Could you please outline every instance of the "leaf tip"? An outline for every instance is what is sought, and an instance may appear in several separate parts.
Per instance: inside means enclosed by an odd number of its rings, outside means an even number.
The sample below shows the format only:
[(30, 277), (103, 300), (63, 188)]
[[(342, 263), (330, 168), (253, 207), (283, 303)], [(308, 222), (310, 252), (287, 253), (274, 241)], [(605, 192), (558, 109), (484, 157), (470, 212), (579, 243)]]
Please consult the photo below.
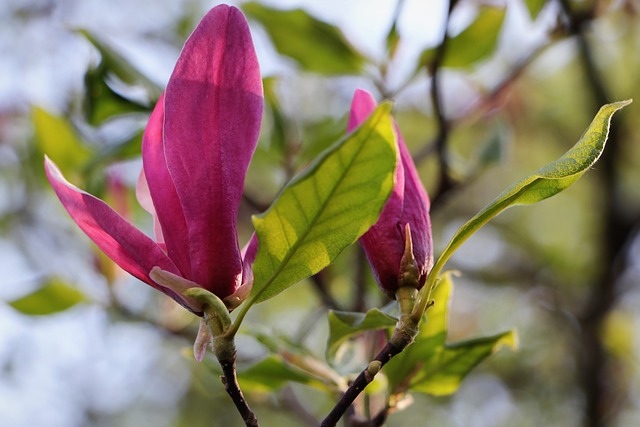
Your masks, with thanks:
[(613, 108), (613, 112), (617, 111), (625, 107), (633, 102), (633, 99), (629, 98), (631, 99), (622, 100), (622, 101), (615, 102), (605, 105), (602, 107), (603, 109), (609, 107), (609, 108)]
[(381, 114), (391, 114), (394, 105), (393, 101), (389, 100), (385, 100), (379, 104), (378, 109), (379, 110)]

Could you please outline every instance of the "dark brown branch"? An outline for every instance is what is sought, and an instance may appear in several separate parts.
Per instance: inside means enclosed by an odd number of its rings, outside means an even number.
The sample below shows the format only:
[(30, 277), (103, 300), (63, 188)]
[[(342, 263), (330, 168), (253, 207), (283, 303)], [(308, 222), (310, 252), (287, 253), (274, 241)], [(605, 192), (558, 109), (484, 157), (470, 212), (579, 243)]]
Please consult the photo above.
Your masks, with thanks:
[(446, 192), (453, 184), (450, 174), (450, 170), (447, 155), (447, 145), (449, 133), (449, 124), (445, 116), (440, 81), (440, 75), (441, 67), (445, 57), (448, 40), (448, 32), (449, 20), (456, 1), (452, 0), (449, 5), (449, 8), (445, 22), (444, 34), (441, 43), (437, 46), (433, 59), (429, 65), (429, 73), (431, 77), (430, 94), (434, 113), (437, 122), (438, 132), (434, 142), (434, 146), (437, 153), (440, 167), (440, 177), (438, 187), (435, 198), (431, 201), (436, 204), (438, 195)]
[[(320, 427), (335, 427), (339, 420), (352, 405), (355, 400), (365, 388), (375, 377), (375, 373), (371, 374), (369, 368), (370, 365), (362, 371), (349, 387), (332, 410), (322, 422)], [(380, 362), (380, 368), (390, 361), (391, 358), (403, 351), (406, 346), (400, 347), (394, 345), (388, 342), (382, 350), (377, 355), (374, 360)]]
[(327, 309), (340, 310), (340, 306), (336, 300), (331, 294), (328, 289), (326, 278), (327, 270), (325, 269), (316, 274), (311, 277), (311, 281), (316, 292), (321, 300), (323, 304)]
[(245, 399), (237, 381), (236, 372), (236, 359), (235, 354), (233, 356), (219, 361), (224, 375), (220, 378), (224, 386), (225, 390), (230, 396), (247, 427), (259, 427), (258, 420)]
[[(496, 104), (499, 104), (511, 87), (523, 73), (526, 69), (551, 43), (547, 43), (538, 47), (514, 65), (511, 71), (495, 86), (487, 93), (481, 101), (474, 104), (454, 120), (447, 120), (448, 131), (454, 128), (467, 119), (472, 116), (482, 114), (487, 111), (494, 109)], [(431, 211), (433, 212), (443, 205), (440, 202), (450, 195), (455, 190), (459, 190), (464, 187), (466, 183), (473, 181), (474, 174), (463, 181), (456, 181), (450, 180), (446, 188), (441, 185), (435, 192), (431, 194), (432, 206)], [(418, 164), (424, 161), (435, 152), (438, 152), (439, 158), (442, 159), (442, 148), (444, 143), (440, 134), (430, 141), (424, 144), (422, 149), (418, 150), (413, 157), (415, 163)]]
[(354, 298), (353, 311), (360, 312), (366, 311), (366, 276), (368, 269), (368, 262), (365, 254), (361, 247), (358, 247), (356, 262), (357, 266), (354, 291), (355, 293)]

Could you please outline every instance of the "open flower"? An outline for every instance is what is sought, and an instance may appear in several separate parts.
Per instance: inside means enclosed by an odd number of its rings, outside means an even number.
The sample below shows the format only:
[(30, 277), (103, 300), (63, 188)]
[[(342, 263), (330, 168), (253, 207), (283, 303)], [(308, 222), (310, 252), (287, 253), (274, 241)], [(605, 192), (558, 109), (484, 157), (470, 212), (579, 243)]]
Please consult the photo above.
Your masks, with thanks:
[(142, 147), (143, 169), (138, 190), (138, 197), (142, 205), (153, 214), (156, 224), (154, 241), (112, 210), (107, 204), (67, 182), (53, 162), (46, 157), (45, 167), (48, 178), (60, 200), (78, 226), (118, 265), (134, 276), (168, 295), (194, 313), (201, 314), (202, 302), (181, 295), (184, 289), (194, 286), (205, 288), (223, 300), (252, 282), (251, 266), (257, 247), (256, 238), (252, 239), (244, 253), (239, 248), (236, 229), (237, 215), (244, 185), (245, 174), (257, 143), (263, 107), (263, 94), (259, 67), (246, 20), (237, 8), (221, 5), (212, 9), (202, 20), (185, 44), (164, 94), (155, 107), (144, 134)]
[[(418, 288), (424, 286), (425, 279), (433, 264), (433, 253), (431, 229), (429, 214), (430, 201), (403, 138), (395, 124), (400, 158), (394, 176), (395, 182), (394, 189), (377, 222), (361, 237), (360, 242), (370, 263), (375, 279), (382, 290), (391, 298), (395, 298), (395, 293), (402, 284), (401, 276), (404, 272), (401, 267), (407, 243), (411, 243), (412, 254), (415, 261)], [(376, 109), (376, 102), (371, 94), (362, 90), (357, 90), (353, 99), (348, 125), (348, 131), (352, 130), (363, 122)], [(407, 242), (408, 231), (412, 242)]]

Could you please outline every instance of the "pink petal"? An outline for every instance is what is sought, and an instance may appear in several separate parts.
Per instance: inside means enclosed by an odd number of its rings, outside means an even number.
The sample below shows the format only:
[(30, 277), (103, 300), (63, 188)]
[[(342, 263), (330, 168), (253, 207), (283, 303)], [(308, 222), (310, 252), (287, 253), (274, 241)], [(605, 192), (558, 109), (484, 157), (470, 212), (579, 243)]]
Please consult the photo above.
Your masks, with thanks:
[(72, 185), (65, 179), (56, 165), (45, 156), (45, 168), (48, 179), (60, 200), (72, 218), (97, 246), (119, 266), (134, 276), (171, 297), (190, 311), (195, 312), (181, 297), (169, 289), (159, 286), (148, 276), (154, 265), (177, 274), (178, 270), (174, 264), (154, 241), (129, 223), (114, 211), (104, 202)]
[[(361, 237), (360, 241), (369, 261), (376, 280), (384, 290), (396, 286), (400, 261), (404, 251), (403, 238), (403, 231), (399, 221), (402, 214), (404, 195), (404, 173), (401, 161), (398, 161), (394, 175), (395, 184), (393, 191), (383, 209), (377, 222)], [(364, 122), (375, 109), (377, 104), (372, 95), (365, 91), (358, 89), (354, 95), (347, 129), (350, 131)]]
[(236, 227), (237, 213), (243, 189), (246, 170), (257, 143), (263, 106), (262, 85), (257, 59), (246, 20), (238, 8), (221, 5), (212, 9), (203, 19), (186, 43), (165, 92), (165, 113), (164, 136), (166, 161), (186, 218), (193, 280), (222, 298), (234, 292), (240, 284), (242, 272), (242, 262), (237, 240)]
[(371, 93), (361, 89), (356, 89), (352, 102), (347, 127), (347, 131), (348, 133), (352, 131), (363, 123), (375, 109), (377, 107), (377, 103)]
[(140, 186), (141, 205), (152, 214), (159, 224), (161, 232), (156, 231), (156, 237), (161, 236), (169, 256), (175, 263), (185, 278), (193, 280), (191, 267), (188, 230), (182, 207), (166, 162), (163, 140), (164, 102), (164, 96), (161, 96), (156, 105), (151, 115), (143, 136), (142, 148), (143, 162), (143, 176), (146, 180), (152, 205), (146, 200), (143, 181)]
[(399, 146), (404, 172), (404, 199), (402, 215), (400, 221), (401, 225), (410, 224), (414, 256), (418, 264), (419, 273), (422, 280), (421, 286), (434, 263), (432, 233), (429, 213), (430, 209), (430, 200), (428, 195), (420, 178), (410, 153), (400, 133), (398, 133), (399, 137)]

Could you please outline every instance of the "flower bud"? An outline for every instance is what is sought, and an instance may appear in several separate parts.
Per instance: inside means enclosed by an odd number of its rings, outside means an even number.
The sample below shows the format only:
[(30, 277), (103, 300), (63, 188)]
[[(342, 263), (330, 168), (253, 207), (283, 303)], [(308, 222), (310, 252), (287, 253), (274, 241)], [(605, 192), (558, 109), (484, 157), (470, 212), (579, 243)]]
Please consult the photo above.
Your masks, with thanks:
[[(395, 182), (394, 189), (377, 222), (360, 240), (369, 262), (378, 285), (389, 297), (395, 299), (397, 290), (403, 286), (422, 287), (433, 264), (433, 249), (429, 213), (430, 201), (402, 136), (396, 126), (399, 159), (394, 176)], [(348, 128), (349, 132), (359, 125), (375, 110), (376, 103), (371, 94), (359, 89), (354, 96)]]

